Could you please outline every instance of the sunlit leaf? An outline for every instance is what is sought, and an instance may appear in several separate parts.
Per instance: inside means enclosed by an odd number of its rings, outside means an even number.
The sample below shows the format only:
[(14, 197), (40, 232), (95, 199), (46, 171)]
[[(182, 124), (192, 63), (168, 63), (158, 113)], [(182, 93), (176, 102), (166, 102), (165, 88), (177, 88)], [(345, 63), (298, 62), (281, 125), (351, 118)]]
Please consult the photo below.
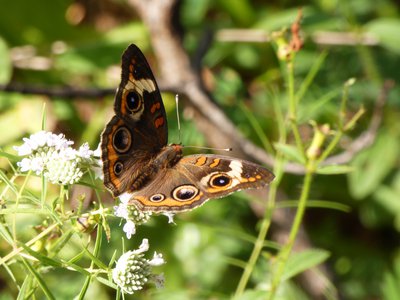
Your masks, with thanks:
[(0, 84), (4, 84), (8, 82), (10, 80), (12, 71), (12, 65), (10, 53), (7, 45), (5, 41), (0, 37)]
[(314, 267), (328, 259), (330, 255), (329, 251), (318, 249), (310, 249), (297, 253), (295, 252), (290, 256), (286, 266), (284, 274), (282, 278), (286, 280), (306, 270)]
[(344, 174), (352, 172), (355, 169), (351, 166), (345, 165), (325, 165), (327, 166), (322, 166), (317, 169), (317, 173), (320, 174), (328, 175), (335, 174)]
[(381, 19), (376, 19), (372, 21), (365, 25), (365, 28), (367, 32), (372, 34), (379, 39), (379, 43), (384, 47), (400, 55), (400, 30), (399, 32), (400, 24), (400, 20), (397, 18), (390, 19), (388, 18), (379, 18)]
[(274, 145), (277, 150), (277, 151), (281, 151), (289, 160), (297, 162), (304, 164), (305, 162), (304, 158), (300, 151), (299, 152), (298, 148), (292, 145), (279, 143), (275, 143)]
[(399, 154), (399, 143), (397, 139), (389, 133), (383, 131), (378, 137), (374, 145), (357, 155), (351, 164), (354, 169), (354, 171), (348, 174), (349, 186), (351, 192), (353, 196), (360, 199), (365, 197), (374, 192), (394, 166)]

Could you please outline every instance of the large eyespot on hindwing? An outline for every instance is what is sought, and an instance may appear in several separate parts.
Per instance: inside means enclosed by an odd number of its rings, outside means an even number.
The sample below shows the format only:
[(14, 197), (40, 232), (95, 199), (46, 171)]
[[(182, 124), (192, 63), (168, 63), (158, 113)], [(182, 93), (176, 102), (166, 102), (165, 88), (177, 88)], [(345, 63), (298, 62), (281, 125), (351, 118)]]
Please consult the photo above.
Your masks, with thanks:
[(208, 182), (211, 187), (218, 188), (223, 188), (231, 185), (232, 181), (232, 179), (228, 174), (222, 173), (218, 173), (213, 175), (212, 175)]
[(199, 189), (192, 185), (182, 185), (177, 187), (172, 191), (172, 195), (173, 199), (180, 201), (189, 201), (195, 198), (199, 192)]
[(130, 148), (132, 144), (132, 136), (130, 132), (125, 126), (122, 126), (117, 129), (113, 135), (112, 139), (112, 143), (113, 147), (118, 153), (123, 154), (129, 151)]
[(159, 194), (155, 194), (150, 197), (150, 201), (155, 202), (160, 202), (164, 200), (165, 199), (165, 195), (160, 193)]

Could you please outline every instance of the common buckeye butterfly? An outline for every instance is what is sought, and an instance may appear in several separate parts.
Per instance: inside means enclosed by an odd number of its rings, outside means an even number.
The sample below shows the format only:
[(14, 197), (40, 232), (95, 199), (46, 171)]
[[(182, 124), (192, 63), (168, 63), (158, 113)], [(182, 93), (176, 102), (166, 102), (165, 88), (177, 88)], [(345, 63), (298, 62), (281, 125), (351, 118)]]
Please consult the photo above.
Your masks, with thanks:
[(166, 114), (160, 93), (151, 70), (144, 56), (137, 46), (132, 44), (123, 52), (121, 82), (116, 93), (114, 108), (115, 114), (106, 126), (101, 138), (101, 144), (104, 179), (104, 184), (112, 193), (114, 197), (120, 196), (128, 197), (129, 203), (144, 211), (169, 212), (173, 213), (192, 209), (203, 204), (206, 200), (222, 197), (238, 190), (263, 187), (272, 181), (274, 176), (269, 170), (251, 162), (225, 156), (202, 154), (183, 156), (182, 151), (183, 146), (179, 144), (173, 144), (167, 145), (168, 133)]

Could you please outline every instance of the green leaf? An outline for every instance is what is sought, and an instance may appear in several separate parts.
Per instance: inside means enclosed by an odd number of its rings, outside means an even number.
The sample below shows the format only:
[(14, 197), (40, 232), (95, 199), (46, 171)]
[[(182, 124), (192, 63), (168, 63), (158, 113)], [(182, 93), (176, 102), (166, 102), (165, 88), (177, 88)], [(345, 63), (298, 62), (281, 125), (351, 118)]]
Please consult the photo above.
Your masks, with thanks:
[(254, 7), (249, 0), (218, 0), (218, 4), (222, 6), (226, 13), (228, 13), (233, 20), (240, 26), (248, 26), (252, 24), (256, 20)]
[(285, 280), (289, 279), (304, 271), (324, 262), (330, 255), (328, 251), (320, 249), (310, 249), (298, 253), (294, 253), (289, 257), (282, 279)]
[(10, 53), (9, 54), (9, 49), (5, 41), (0, 37), (0, 84), (4, 84), (8, 83), (11, 77), (12, 71), (12, 65)]
[(29, 247), (23, 243), (20, 243), (21, 247), (32, 256), (39, 260), (43, 265), (57, 267), (63, 267), (63, 263), (61, 261), (54, 259), (48, 257), (33, 250)]
[[(316, 208), (324, 208), (333, 209), (345, 212), (349, 212), (351, 211), (351, 207), (347, 205), (345, 205), (341, 203), (329, 201), (321, 200), (308, 200), (307, 203), (307, 207)], [(298, 200), (281, 200), (283, 201), (279, 201), (276, 205), (276, 208), (280, 208), (297, 207), (298, 205)]]
[(181, 5), (181, 17), (182, 23), (183, 23), (190, 26), (191, 25), (201, 24), (206, 17), (210, 4), (210, 0), (186, 0), (188, 1), (183, 1)]
[[(281, 30), (282, 28), (289, 27), (296, 18), (298, 14), (298, 8), (294, 7), (279, 11), (275, 11), (272, 13), (268, 13), (264, 14), (264, 18), (260, 18), (258, 22), (253, 26), (256, 28), (260, 28), (269, 31)], [(309, 17), (307, 16), (312, 16), (316, 14), (315, 9), (311, 6), (307, 6), (303, 5), (302, 7), (303, 15)]]
[(246, 290), (241, 296), (236, 299), (241, 300), (263, 300), (268, 298), (268, 294), (270, 294), (266, 291), (256, 290)]
[(21, 244), (21, 245), (25, 250), (27, 252), (32, 256), (39, 260), (43, 265), (56, 267), (59, 268), (66, 268), (67, 266), (83, 274), (84, 275), (90, 275), (90, 273), (83, 268), (79, 266), (69, 262), (65, 262), (57, 258), (51, 258), (33, 250), (29, 247), (22, 243)]
[(44, 280), (36, 270), (30, 265), (28, 261), (27, 261), (22, 257), (21, 256), (22, 261), (25, 266), (36, 280), (41, 288), (44, 294), (46, 295), (47, 299), (56, 299), (53, 295), (50, 290), (47, 286)]
[(0, 170), (0, 180), (4, 182), (10, 189), (10, 190), (14, 192), (15, 195), (18, 195), (18, 192), (15, 186), (14, 185), (8, 178), (2, 170)]
[(105, 285), (116, 290), (118, 288), (116, 284), (115, 284), (111, 281), (102, 277), (97, 276), (96, 279), (96, 280)]
[(49, 212), (45, 209), (40, 209), (25, 207), (20, 207), (16, 208), (12, 207), (10, 208), (5, 208), (0, 210), (0, 215), (15, 214), (29, 214), (40, 215), (42, 214), (47, 215)]
[(381, 206), (391, 215), (395, 217), (394, 225), (399, 232), (400, 230), (400, 203), (399, 199), (400, 191), (400, 172), (397, 173), (392, 181), (391, 185), (380, 185), (373, 194), (374, 200)]
[(351, 166), (345, 165), (328, 165), (326, 166), (318, 167), (317, 172), (319, 174), (329, 175), (332, 174), (344, 174), (352, 172), (355, 169)]
[(33, 278), (31, 274), (28, 274), (25, 278), (21, 287), (18, 294), (17, 300), (22, 300), (29, 299), (32, 292), (30, 288), (32, 283), (32, 280)]
[(394, 214), (400, 214), (400, 206), (399, 195), (400, 195), (398, 191), (390, 187), (386, 186), (379, 186), (374, 194), (374, 197), (382, 206), (386, 208), (388, 212), (390, 212)]
[(11, 245), (15, 244), (14, 243), (13, 238), (11, 234), (6, 226), (4, 226), (3, 222), (0, 222), (0, 236)]
[(11, 161), (17, 161), (21, 159), (19, 156), (10, 154), (6, 152), (0, 151), (0, 157), (4, 157), (10, 160)]
[(143, 49), (149, 46), (147, 42), (148, 38), (148, 34), (146, 26), (141, 22), (131, 22), (122, 26), (117, 26), (105, 33), (103, 39), (106, 43), (113, 44), (118, 44), (118, 43), (127, 45), (133, 41), (139, 41), (140, 47)]
[(299, 162), (297, 163), (305, 164), (305, 161), (303, 156), (299, 150), (298, 149), (298, 148), (292, 145), (285, 144), (279, 143), (274, 143), (274, 145), (277, 151), (279, 151), (283, 153), (285, 157), (287, 157), (289, 160)]
[(103, 269), (107, 269), (108, 267), (95, 256), (86, 248), (84, 248), (85, 253), (90, 257), (91, 261), (99, 267)]
[(354, 171), (348, 174), (349, 188), (352, 196), (358, 199), (364, 198), (373, 193), (392, 169), (395, 164), (399, 154), (399, 143), (397, 138), (383, 131), (378, 137), (374, 145), (365, 151), (356, 156), (351, 164), (354, 168)]
[(385, 18), (378, 18), (380, 19), (375, 19), (364, 26), (364, 27), (368, 33), (372, 34), (379, 39), (381, 46), (398, 54), (400, 54), (400, 20), (396, 18), (397, 19)]
[(388, 271), (384, 273), (382, 285), (382, 292), (383, 298), (381, 299), (388, 300), (396, 300), (400, 299), (400, 284), (399, 286), (400, 278), (400, 257), (397, 257), (393, 265), (393, 271)]

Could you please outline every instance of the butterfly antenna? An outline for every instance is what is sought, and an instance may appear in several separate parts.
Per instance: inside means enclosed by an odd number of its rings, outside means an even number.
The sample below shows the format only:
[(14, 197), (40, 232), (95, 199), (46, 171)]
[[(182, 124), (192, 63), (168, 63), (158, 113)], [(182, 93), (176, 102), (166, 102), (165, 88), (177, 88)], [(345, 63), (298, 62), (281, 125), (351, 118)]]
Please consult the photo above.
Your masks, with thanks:
[(232, 148), (215, 148), (211, 147), (195, 146), (184, 146), (184, 148), (193, 148), (205, 150), (223, 151), (229, 152), (232, 151)]
[(175, 97), (176, 105), (177, 122), (178, 124), (178, 139), (180, 145), (182, 143), (181, 136), (181, 127), (180, 123), (179, 108), (179, 96), (177, 93)]

